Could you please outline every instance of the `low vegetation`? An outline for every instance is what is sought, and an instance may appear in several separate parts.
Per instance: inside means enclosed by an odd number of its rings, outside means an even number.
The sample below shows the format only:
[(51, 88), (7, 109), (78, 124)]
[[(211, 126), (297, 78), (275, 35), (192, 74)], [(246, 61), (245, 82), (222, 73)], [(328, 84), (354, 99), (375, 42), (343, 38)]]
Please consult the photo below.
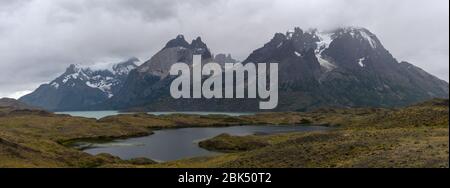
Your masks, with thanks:
[[(325, 109), (309, 113), (304, 113), (301, 117), (310, 119), (312, 122), (340, 126), (332, 131), (322, 132), (297, 133), (257, 136), (241, 136), (220, 135), (214, 138), (201, 142), (200, 146), (210, 150), (229, 152), (233, 153), (212, 157), (205, 157), (175, 161), (158, 165), (162, 167), (268, 167), (398, 167), (449, 167), (449, 147), (448, 100), (433, 100), (421, 104), (399, 109)], [(295, 115), (286, 113), (288, 119), (292, 120)], [(282, 119), (284, 114), (279, 114), (277, 119)], [(265, 118), (271, 118), (267, 114)], [(252, 147), (247, 146), (251, 143)]]
[[(198, 115), (182, 115), (178, 114), (159, 116), (144, 114), (126, 114), (107, 117), (99, 120), (54, 114), (38, 110), (11, 109), (0, 111), (0, 167), (445, 167), (449, 168), (448, 100), (438, 99), (404, 108), (390, 109), (365, 108), (343, 109), (323, 109), (310, 112), (267, 113), (236, 117), (217, 115), (202, 116)], [(254, 135), (241, 137), (228, 135), (221, 135), (199, 143), (201, 147), (211, 150), (227, 152), (222, 155), (210, 157), (202, 157), (159, 163), (144, 158), (125, 160), (106, 154), (102, 154), (94, 156), (68, 146), (75, 141), (90, 139), (109, 139), (149, 135), (153, 130), (169, 128), (247, 125), (264, 125), (267, 124), (278, 125), (301, 124), (313, 124), (336, 127), (332, 131), (300, 133), (288, 133), (272, 135)]]

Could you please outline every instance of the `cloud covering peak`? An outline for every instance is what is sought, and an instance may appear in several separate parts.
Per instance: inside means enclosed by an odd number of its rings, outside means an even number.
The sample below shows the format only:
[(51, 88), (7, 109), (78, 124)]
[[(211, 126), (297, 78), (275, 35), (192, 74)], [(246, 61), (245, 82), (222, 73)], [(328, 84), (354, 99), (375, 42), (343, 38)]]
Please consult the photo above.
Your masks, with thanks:
[(282, 32), (297, 26), (304, 28), (318, 28), (323, 30), (346, 26), (358, 26), (368, 28), (380, 38), (386, 48), (400, 61), (404, 60), (416, 65), (443, 79), (448, 81), (449, 53), (449, 18), (448, 1), (440, 0), (319, 0), (315, 1), (297, 0), (170, 0), (98, 0), (94, 1), (88, 0), (1, 0), (0, 8), (0, 97), (16, 95), (34, 89), (40, 84), (48, 81), (65, 70), (68, 65), (73, 64), (91, 65), (104, 59), (114, 59), (135, 56), (144, 61), (164, 47), (168, 40), (180, 33), (184, 34), (189, 41), (200, 35), (214, 53), (230, 53), (239, 59), (245, 59), (247, 55), (270, 39), (277, 32)]

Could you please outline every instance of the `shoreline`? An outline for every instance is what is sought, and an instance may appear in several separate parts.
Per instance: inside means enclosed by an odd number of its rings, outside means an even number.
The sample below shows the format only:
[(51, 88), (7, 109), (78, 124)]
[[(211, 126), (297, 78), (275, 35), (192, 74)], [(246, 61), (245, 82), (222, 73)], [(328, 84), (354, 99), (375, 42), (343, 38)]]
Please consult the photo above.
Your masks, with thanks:
[[(228, 167), (330, 167), (352, 167), (370, 164), (375, 167), (419, 167), (425, 165), (448, 167), (448, 100), (439, 99), (402, 108), (388, 109), (376, 108), (326, 109), (309, 112), (262, 113), (252, 115), (235, 117), (219, 115), (188, 115), (176, 114), (160, 116), (145, 114), (124, 114), (97, 119), (73, 117), (67, 115), (43, 114), (30, 111), (0, 115), (0, 138), (10, 144), (0, 144), (0, 167), (70, 167), (80, 168), (85, 167)], [(277, 135), (254, 135), (247, 137), (229, 137), (217, 142), (223, 148), (235, 148), (233, 144), (245, 143), (245, 150), (213, 157), (202, 157), (172, 161), (156, 164), (138, 164), (109, 155), (91, 155), (66, 145), (85, 139), (117, 139), (151, 135), (154, 130), (205, 127), (223, 127), (253, 125), (261, 126), (268, 125), (296, 125), (305, 123), (336, 128), (335, 131), (324, 133), (284, 133)], [(403, 157), (410, 156), (414, 153), (415, 158)], [(261, 145), (253, 148), (253, 144)], [(268, 141), (270, 144), (260, 144)], [(369, 163), (363, 161), (371, 159)]]

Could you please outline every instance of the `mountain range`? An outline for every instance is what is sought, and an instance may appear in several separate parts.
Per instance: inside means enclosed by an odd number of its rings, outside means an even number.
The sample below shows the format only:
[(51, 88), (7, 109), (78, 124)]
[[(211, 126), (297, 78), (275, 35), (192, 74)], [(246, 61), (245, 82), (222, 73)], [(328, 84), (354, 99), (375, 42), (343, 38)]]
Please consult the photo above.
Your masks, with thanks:
[[(407, 62), (396, 60), (382, 44), (375, 34), (364, 28), (348, 27), (327, 31), (294, 29), (285, 33), (276, 33), (270, 41), (260, 48), (253, 51), (242, 63), (279, 63), (279, 104), (275, 111), (304, 111), (324, 107), (388, 107), (403, 106), (433, 98), (449, 98), (448, 83)], [(215, 61), (222, 64), (238, 62), (229, 55), (222, 54), (214, 55), (200, 37), (189, 43), (182, 34), (170, 41), (149, 60), (137, 67), (135, 58), (118, 64), (111, 70), (94, 70), (71, 65), (65, 73), (48, 84), (43, 84), (34, 92), (21, 98), (23, 102), (50, 110), (113, 110), (152, 111), (259, 111), (257, 99), (174, 99), (170, 96), (169, 87), (174, 77), (168, 74), (171, 65), (177, 62), (192, 64), (193, 54), (201, 55), (203, 63)]]
[(32, 106), (30, 106), (28, 105), (15, 99), (9, 98), (0, 98), (0, 108), (6, 108), (18, 110), (26, 110), (24, 109), (33, 110), (37, 110), (40, 109)]
[(42, 85), (32, 93), (24, 96), (19, 99), (21, 101), (31, 105), (40, 107), (48, 110), (59, 111), (84, 110), (101, 103), (114, 96), (122, 87), (130, 71), (135, 69), (139, 60), (136, 58), (131, 58), (125, 61), (115, 64), (107, 68), (94, 68), (71, 64), (64, 73), (49, 83)]

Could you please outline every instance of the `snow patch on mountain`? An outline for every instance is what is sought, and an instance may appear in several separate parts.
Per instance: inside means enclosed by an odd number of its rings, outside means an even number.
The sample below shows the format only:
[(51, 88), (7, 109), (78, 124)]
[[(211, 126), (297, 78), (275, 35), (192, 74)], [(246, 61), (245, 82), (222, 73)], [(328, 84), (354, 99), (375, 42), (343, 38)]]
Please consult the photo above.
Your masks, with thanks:
[(293, 30), (288, 30), (286, 33), (286, 38), (287, 40), (291, 40), (293, 37), (295, 33), (295, 31)]
[(85, 71), (89, 71), (89, 69), (80, 69), (79, 71), (65, 76), (63, 80), (62, 81), (63, 84), (67, 82), (72, 79), (73, 80), (84, 80), (88, 78), (89, 76), (86, 75)]
[(109, 81), (113, 79), (106, 79), (100, 80), (96, 82), (87, 81), (86, 84), (88, 86), (92, 88), (96, 88), (99, 89), (108, 95), (108, 98), (110, 98), (114, 96), (114, 94), (112, 92), (112, 86), (116, 83), (112, 82)]
[(140, 61), (136, 58), (132, 58), (128, 60), (120, 63), (100, 63), (89, 66), (81, 65), (77, 65), (73, 64), (69, 66), (64, 74), (54, 80), (55, 81), (50, 82), (50, 86), (56, 89), (66, 86), (67, 87), (74, 87), (78, 85), (82, 87), (85, 86), (92, 88), (98, 89), (104, 93), (110, 98), (114, 96), (113, 88), (119, 85), (123, 80), (124, 76), (126, 76), (134, 69), (138, 67), (135, 63)]
[(285, 43), (281, 42), (280, 42), (277, 46), (276, 48), (279, 48)]
[(56, 89), (60, 88), (59, 87), (59, 84), (55, 82), (52, 82), (51, 85), (53, 87)]
[(325, 70), (330, 71), (337, 67), (322, 55), (323, 51), (327, 49), (333, 40), (332, 38), (332, 34), (331, 33), (323, 32), (315, 32), (315, 36), (319, 39), (317, 43), (316, 44), (317, 46), (315, 50), (315, 54), (317, 59), (319, 63)]
[(358, 63), (360, 67), (365, 67), (365, 64), (363, 62), (365, 61), (365, 57), (358, 59)]
[(368, 41), (371, 47), (373, 48), (377, 48), (377, 44), (375, 40), (374, 42), (374, 40), (368, 33), (364, 31), (360, 31), (361, 36), (367, 41)]
[(113, 68), (115, 74), (120, 75), (125, 75), (129, 74), (132, 70), (136, 68), (136, 66), (132, 65), (128, 65), (120, 67), (120, 66), (115, 65)]
[(363, 28), (353, 27), (348, 27), (343, 29), (343, 32), (346, 33), (350, 34), (353, 38), (361, 40), (368, 42), (368, 43), (373, 49), (377, 48), (378, 44), (376, 40), (374, 38), (376, 37), (367, 30)]

